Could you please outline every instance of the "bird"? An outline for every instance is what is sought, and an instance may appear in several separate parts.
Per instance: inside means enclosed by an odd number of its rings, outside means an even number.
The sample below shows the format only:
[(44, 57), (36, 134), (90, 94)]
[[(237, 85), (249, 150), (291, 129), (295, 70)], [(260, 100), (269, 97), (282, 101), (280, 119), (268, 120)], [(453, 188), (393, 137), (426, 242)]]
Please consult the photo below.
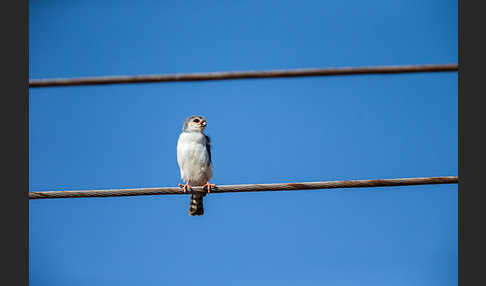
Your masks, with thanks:
[[(191, 190), (191, 186), (202, 186), (209, 195), (211, 188), (217, 185), (209, 183), (213, 173), (213, 166), (211, 156), (211, 148), (210, 137), (205, 134), (204, 131), (207, 125), (207, 121), (204, 116), (194, 115), (186, 118), (183, 122), (182, 132), (179, 136), (177, 144), (177, 160), (180, 170), (181, 179), (185, 181), (185, 185), (179, 184), (185, 193)], [(203, 192), (191, 193), (189, 212), (189, 216), (204, 215), (203, 199), (207, 194)]]

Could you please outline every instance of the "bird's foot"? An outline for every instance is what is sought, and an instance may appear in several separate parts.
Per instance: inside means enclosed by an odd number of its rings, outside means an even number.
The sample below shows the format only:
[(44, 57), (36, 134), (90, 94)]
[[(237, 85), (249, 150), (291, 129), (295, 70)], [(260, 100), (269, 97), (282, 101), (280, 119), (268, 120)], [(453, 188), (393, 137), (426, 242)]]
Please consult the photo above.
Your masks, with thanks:
[(189, 191), (191, 190), (191, 186), (187, 183), (185, 185), (179, 184), (180, 185), (178, 186), (182, 188), (184, 193), (186, 193), (189, 189)]
[(211, 187), (216, 187), (216, 184), (210, 184), (208, 180), (206, 184), (201, 187), (204, 189), (206, 189), (208, 194), (210, 193), (211, 189)]

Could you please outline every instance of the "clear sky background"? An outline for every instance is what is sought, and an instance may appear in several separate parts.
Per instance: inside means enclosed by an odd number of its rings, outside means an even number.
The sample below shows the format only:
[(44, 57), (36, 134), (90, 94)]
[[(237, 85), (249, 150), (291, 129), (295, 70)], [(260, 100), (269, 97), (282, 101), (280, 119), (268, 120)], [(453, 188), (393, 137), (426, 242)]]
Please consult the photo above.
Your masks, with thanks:
[[(199, 113), (208, 119), (207, 132), (213, 140), (214, 184), (230, 184), (441, 176), (457, 175), (457, 72), (398, 75), (380, 75), (170, 83), (30, 89), (30, 191), (175, 186), (181, 182), (176, 159), (176, 143), (185, 117)], [(337, 285), (457, 285), (457, 184), (313, 191), (216, 194), (205, 197), (205, 215), (189, 217), (189, 196), (162, 196), (37, 200), (30, 200), (30, 285)], [(30, 6), (30, 79), (93, 76), (378, 65), (457, 63), (457, 1), (444, 0), (247, 1), (31, 1)]]

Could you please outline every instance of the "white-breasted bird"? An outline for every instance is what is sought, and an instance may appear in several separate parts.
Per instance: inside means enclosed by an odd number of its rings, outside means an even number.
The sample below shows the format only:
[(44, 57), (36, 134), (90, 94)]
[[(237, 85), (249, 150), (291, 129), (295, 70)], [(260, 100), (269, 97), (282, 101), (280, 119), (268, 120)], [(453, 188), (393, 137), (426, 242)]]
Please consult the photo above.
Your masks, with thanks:
[[(212, 167), (210, 138), (204, 134), (204, 130), (207, 125), (207, 120), (202, 116), (190, 116), (184, 120), (182, 131), (179, 137), (177, 145), (177, 159), (180, 170), (182, 180), (185, 180), (185, 185), (178, 185), (183, 188), (184, 192), (187, 192), (191, 186), (202, 186), (209, 194), (211, 187), (215, 187), (215, 184), (210, 184), (209, 181), (212, 177)], [(203, 204), (203, 197), (207, 194), (202, 193), (192, 193), (190, 201), (189, 215), (203, 215), (204, 211)]]

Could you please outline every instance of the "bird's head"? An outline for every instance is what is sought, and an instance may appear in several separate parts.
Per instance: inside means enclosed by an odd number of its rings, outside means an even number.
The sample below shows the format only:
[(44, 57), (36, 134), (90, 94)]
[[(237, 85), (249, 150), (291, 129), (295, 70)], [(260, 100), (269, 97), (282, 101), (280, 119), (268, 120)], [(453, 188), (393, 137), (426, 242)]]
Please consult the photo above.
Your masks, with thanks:
[(190, 116), (184, 120), (183, 129), (183, 131), (188, 132), (194, 131), (199, 132), (203, 132), (207, 124), (207, 120), (202, 116)]

